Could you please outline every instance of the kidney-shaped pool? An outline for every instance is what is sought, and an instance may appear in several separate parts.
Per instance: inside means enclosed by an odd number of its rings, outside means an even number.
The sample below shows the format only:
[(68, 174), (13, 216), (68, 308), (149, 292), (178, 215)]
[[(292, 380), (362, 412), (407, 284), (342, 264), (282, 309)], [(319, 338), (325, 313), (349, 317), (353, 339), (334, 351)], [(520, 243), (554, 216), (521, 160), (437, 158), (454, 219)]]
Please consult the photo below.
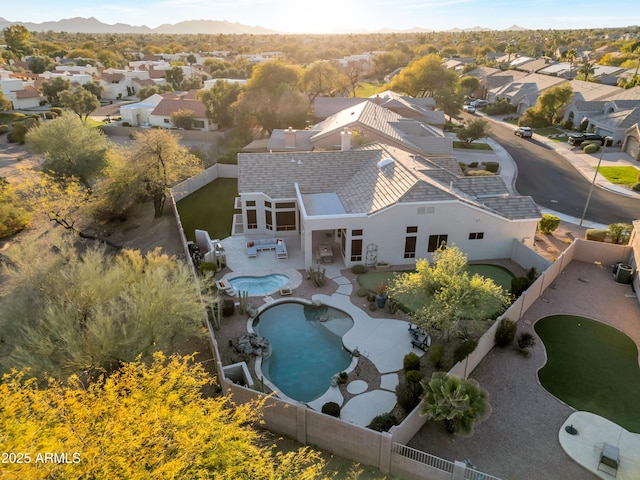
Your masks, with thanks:
[(271, 355), (267, 358), (263, 358), (261, 366), (262, 373), (277, 389), (290, 398), (303, 402), (310, 402), (326, 392), (330, 385), (331, 377), (335, 374), (345, 370), (351, 363), (351, 355), (343, 346), (342, 337), (353, 325), (353, 319), (343, 311), (331, 307), (310, 305), (294, 301), (290, 301), (277, 304), (267, 308), (257, 316), (253, 323), (253, 329), (260, 336), (267, 338), (271, 345)]

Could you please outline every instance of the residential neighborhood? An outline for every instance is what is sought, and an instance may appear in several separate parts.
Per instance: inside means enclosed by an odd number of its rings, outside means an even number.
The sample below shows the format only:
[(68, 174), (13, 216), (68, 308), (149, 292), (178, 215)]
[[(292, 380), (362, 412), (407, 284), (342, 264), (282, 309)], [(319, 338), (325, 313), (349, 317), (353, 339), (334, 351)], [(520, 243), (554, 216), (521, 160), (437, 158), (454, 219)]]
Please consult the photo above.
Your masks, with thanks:
[[(390, 478), (397, 479), (634, 478), (640, 474), (640, 426), (637, 415), (640, 290), (640, 29), (419, 31), (337, 34), (76, 33), (29, 30), (17, 22), (4, 28), (0, 54), (0, 402), (2, 460), (0, 477), (15, 478), (170, 478)], [(129, 445), (137, 452), (137, 464), (121, 458)], [(45, 462), (43, 451), (59, 452)]]

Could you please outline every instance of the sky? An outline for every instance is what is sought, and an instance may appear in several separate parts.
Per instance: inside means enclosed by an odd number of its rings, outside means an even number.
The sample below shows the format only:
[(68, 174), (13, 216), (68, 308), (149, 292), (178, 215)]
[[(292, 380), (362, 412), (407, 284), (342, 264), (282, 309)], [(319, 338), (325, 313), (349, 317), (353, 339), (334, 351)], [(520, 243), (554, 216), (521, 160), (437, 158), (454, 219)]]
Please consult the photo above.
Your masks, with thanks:
[(269, 28), (285, 33), (336, 33), (374, 31), (385, 28), (400, 31), (416, 27), (439, 31), (460, 28), (484, 27), (499, 30), (516, 25), (529, 29), (576, 29), (640, 25), (640, 7), (637, 0), (584, 0), (573, 2), (561, 0), (384, 0), (221, 0), (102, 0), (98, 1), (76, 0), (23, 0), (11, 2), (11, 7), (0, 12), (0, 16), (11, 22), (30, 22), (39, 23), (75, 17), (94, 17), (106, 24), (125, 23), (131, 25), (143, 25), (153, 28), (163, 24), (172, 24), (189, 20), (215, 20)]

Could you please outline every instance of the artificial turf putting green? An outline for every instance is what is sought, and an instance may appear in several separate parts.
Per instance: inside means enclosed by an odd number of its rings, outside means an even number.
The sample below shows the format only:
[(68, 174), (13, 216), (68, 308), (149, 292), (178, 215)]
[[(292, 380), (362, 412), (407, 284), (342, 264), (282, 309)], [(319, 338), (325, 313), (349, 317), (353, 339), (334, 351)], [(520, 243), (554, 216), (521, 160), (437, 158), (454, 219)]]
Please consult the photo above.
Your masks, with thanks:
[(614, 328), (599, 322), (579, 316), (569, 315), (553, 315), (539, 320), (534, 327), (547, 351), (547, 363), (538, 373), (541, 384), (556, 397), (578, 410), (591, 412), (611, 420), (631, 432), (640, 433), (640, 415), (638, 415), (638, 402), (640, 398), (640, 369), (638, 363), (638, 350), (634, 342), (626, 335)]

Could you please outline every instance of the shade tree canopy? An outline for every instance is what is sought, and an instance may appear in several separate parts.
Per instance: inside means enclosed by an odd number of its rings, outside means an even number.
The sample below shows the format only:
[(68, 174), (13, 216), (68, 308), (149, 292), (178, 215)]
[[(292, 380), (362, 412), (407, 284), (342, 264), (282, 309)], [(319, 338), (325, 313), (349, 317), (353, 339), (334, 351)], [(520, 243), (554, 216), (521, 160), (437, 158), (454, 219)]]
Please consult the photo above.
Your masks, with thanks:
[[(5, 376), (0, 383), (0, 427), (3, 450), (9, 452), (27, 452), (31, 454), (30, 463), (12, 463), (3, 465), (3, 478), (9, 480), (44, 480), (54, 478), (119, 478), (131, 480), (161, 479), (186, 480), (211, 478), (230, 480), (244, 478), (258, 480), (325, 480), (331, 477), (323, 473), (325, 463), (318, 453), (305, 447), (285, 453), (275, 451), (264, 441), (258, 428), (262, 403), (258, 402), (236, 405), (226, 396), (206, 397), (202, 391), (213, 382), (208, 373), (190, 357), (166, 356), (157, 353), (148, 364), (138, 360), (122, 365), (118, 372), (87, 385), (74, 376), (68, 382), (50, 381), (46, 387), (38, 387), (37, 381), (22, 373), (13, 372)], [(36, 455), (45, 452), (66, 452), (65, 461), (36, 462)]]

